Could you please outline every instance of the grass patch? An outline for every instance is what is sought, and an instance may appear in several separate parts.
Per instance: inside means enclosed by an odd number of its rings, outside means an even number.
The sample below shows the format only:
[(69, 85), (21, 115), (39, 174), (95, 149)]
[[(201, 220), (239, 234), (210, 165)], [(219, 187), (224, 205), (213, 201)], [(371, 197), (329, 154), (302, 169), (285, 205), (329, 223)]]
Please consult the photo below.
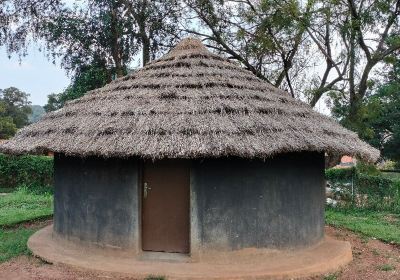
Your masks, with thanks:
[(27, 190), (22, 188), (16, 191), (5, 196), (0, 196), (0, 227), (11, 226), (23, 222), (37, 219), (45, 217), (51, 216), (53, 212), (53, 198), (51, 194), (34, 194)]
[(337, 274), (331, 274), (324, 276), (323, 280), (336, 280), (337, 278)]
[(19, 255), (26, 254), (30, 254), (29, 250), (27, 247), (27, 241), (30, 236), (37, 230), (30, 228), (25, 228), (19, 227), (21, 228), (9, 229), (0, 229), (0, 263), (8, 260)]
[(26, 255), (30, 253), (27, 247), (27, 239), (41, 226), (37, 225), (26, 227), (21, 225), (16, 227), (16, 225), (23, 222), (44, 218), (52, 215), (53, 211), (53, 196), (49, 193), (36, 194), (25, 188), (21, 188), (4, 196), (0, 196), (0, 263), (8, 260), (14, 257), (25, 254)]
[(400, 215), (387, 212), (375, 212), (366, 210), (354, 209), (346, 209), (326, 208), (326, 223), (338, 227), (343, 227), (358, 233), (365, 237), (372, 237), (387, 242), (393, 242), (400, 245)]
[(387, 264), (382, 264), (384, 265), (380, 265), (378, 268), (379, 270), (384, 271), (390, 271), (395, 269), (393, 265)]
[(146, 276), (145, 280), (165, 280), (167, 279), (163, 276), (153, 276), (151, 275), (147, 277)]

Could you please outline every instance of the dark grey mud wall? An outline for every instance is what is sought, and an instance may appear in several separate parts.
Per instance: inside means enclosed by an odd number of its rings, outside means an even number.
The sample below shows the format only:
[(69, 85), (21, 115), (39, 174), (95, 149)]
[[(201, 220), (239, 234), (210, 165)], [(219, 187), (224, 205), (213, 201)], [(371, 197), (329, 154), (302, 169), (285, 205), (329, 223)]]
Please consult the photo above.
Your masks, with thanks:
[(306, 246), (316, 243), (323, 237), (324, 221), (324, 156), (320, 153), (298, 153), (278, 156), (265, 162), (260, 160), (226, 159), (211, 159), (195, 162), (192, 171), (192, 203), (196, 203), (197, 214), (192, 218), (196, 219), (195, 226), (192, 230), (198, 240), (194, 240), (200, 248), (223, 249), (237, 249), (249, 247), (270, 248), (292, 248)]
[(55, 154), (55, 167), (54, 221), (54, 229), (57, 234), (69, 239), (105, 246), (127, 248), (134, 248), (137, 240), (138, 224), (137, 216), (138, 210), (137, 188), (138, 176), (137, 161), (130, 159), (106, 159), (94, 157), (85, 158), (71, 157)]

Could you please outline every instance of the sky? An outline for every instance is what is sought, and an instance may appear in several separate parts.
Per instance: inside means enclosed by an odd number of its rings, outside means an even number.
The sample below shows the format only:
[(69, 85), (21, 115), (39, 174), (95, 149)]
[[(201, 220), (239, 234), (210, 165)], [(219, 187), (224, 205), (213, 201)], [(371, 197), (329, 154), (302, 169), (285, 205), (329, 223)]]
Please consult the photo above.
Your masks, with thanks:
[[(27, 56), (19, 59), (18, 55), (14, 55), (9, 59), (5, 48), (0, 46), (0, 89), (8, 88), (12, 86), (16, 87), (30, 95), (30, 100), (33, 105), (39, 105), (44, 106), (47, 102), (47, 97), (49, 94), (62, 92), (70, 83), (70, 79), (59, 65), (55, 65), (49, 60), (47, 58), (44, 53), (39, 51), (39, 45), (31, 45), (28, 49)], [(80, 5), (85, 1), (79, 0), (64, 0), (63, 2), (68, 6), (72, 7), (73, 4)]]
[(30, 95), (30, 100), (33, 105), (45, 105), (47, 102), (47, 96), (52, 93), (60, 93), (69, 85), (70, 79), (59, 65), (55, 65), (50, 61), (47, 58), (44, 53), (38, 50), (38, 46), (33, 45), (28, 48), (28, 55), (19, 59), (18, 55), (14, 55), (9, 59), (5, 48), (0, 46), (0, 89), (8, 88), (12, 86), (16, 87)]

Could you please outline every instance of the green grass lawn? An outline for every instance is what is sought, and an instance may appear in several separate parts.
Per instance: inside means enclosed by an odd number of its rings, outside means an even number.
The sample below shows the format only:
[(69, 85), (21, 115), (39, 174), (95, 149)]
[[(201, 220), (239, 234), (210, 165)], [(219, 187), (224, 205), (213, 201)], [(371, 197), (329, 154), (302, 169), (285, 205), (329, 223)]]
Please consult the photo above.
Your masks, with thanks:
[(326, 223), (338, 227), (343, 227), (368, 237), (375, 238), (387, 242), (393, 242), (400, 245), (400, 215), (387, 212), (377, 212), (365, 210), (351, 209), (340, 209), (326, 208)]
[(21, 189), (4, 196), (0, 196), (0, 226), (11, 226), (23, 222), (45, 217), (47, 216), (51, 216), (53, 212), (53, 196), (50, 194), (44, 194), (40, 195), (31, 193), (25, 189)]
[(34, 232), (40, 228), (40, 225), (35, 225), (27, 227), (18, 224), (28, 221), (35, 220), (51, 216), (53, 212), (53, 196), (50, 194), (34, 194), (25, 189), (20, 189), (4, 196), (0, 196), (0, 263), (22, 254), (30, 254), (26, 244), (28, 239)]
[(30, 228), (26, 228), (20, 227), (13, 229), (0, 229), (0, 263), (8, 260), (19, 255), (25, 254), (29, 254), (29, 251), (27, 247), (27, 239), (38, 229)]

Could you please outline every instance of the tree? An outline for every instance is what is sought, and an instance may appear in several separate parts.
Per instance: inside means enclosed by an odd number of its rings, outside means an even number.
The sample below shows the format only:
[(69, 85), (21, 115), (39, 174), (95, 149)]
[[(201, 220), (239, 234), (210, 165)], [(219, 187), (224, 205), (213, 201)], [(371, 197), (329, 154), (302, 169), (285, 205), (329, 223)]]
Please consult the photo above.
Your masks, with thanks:
[(17, 128), (21, 128), (29, 123), (28, 115), (31, 113), (30, 102), (28, 99), (30, 95), (14, 87), (10, 87), (0, 91), (0, 100), (4, 103), (4, 107), (3, 116), (12, 118), (13, 122)]
[(103, 86), (116, 77), (120, 77), (127, 74), (129, 65), (141, 49), (143, 65), (155, 58), (156, 54), (170, 47), (176, 39), (177, 15), (179, 10), (177, 1), (172, 0), (166, 1), (133, 1), (121, 0), (117, 1), (103, 0), (90, 0), (87, 6), (67, 9), (59, 16), (50, 21), (45, 22), (43, 29), (47, 47), (55, 57), (61, 55), (63, 67), (72, 74), (72, 83), (63, 93), (50, 95), (48, 103), (45, 107), (46, 111), (54, 110), (63, 106), (66, 101), (80, 97), (86, 92)]
[[(372, 88), (373, 82), (370, 77), (374, 70), (381, 64), (393, 60), (394, 55), (400, 48), (400, 1), (396, 0), (389, 1), (385, 0), (371, 1), (353, 0), (345, 1), (327, 1), (323, 3), (317, 17), (313, 17), (315, 20), (307, 30), (310, 37), (317, 47), (319, 52), (324, 58), (327, 64), (326, 73), (334, 77), (323, 86), (311, 92), (311, 99), (310, 103), (313, 107), (325, 92), (338, 91), (349, 100), (348, 105), (347, 126), (351, 128), (351, 123), (357, 122), (363, 100)], [(335, 47), (337, 55), (332, 54)], [(332, 69), (336, 73), (331, 73)]]
[(14, 135), (18, 128), (21, 128), (29, 123), (28, 116), (31, 112), (30, 103), (28, 100), (29, 95), (22, 91), (14, 87), (10, 87), (3, 90), (0, 89), (0, 139), (6, 139)]
[[(332, 92), (339, 92), (347, 96), (351, 110), (348, 111), (349, 122), (357, 120), (358, 103), (365, 98), (371, 84), (370, 76), (374, 69), (392, 57), (395, 51), (400, 49), (399, 0), (366, 1), (362, 0), (333, 1), (298, 1), (294, 0), (282, 1), (261, 0), (255, 1), (246, 0), (240, 1), (231, 1), (205, 0), (199, 1), (185, 0), (186, 5), (203, 28), (199, 30), (192, 27), (193, 21), (187, 25), (187, 31), (202, 37), (215, 49), (226, 54), (231, 58), (237, 60), (258, 76), (289, 91), (295, 96), (307, 99), (311, 106), (315, 106), (323, 95)], [(322, 60), (325, 65), (321, 65)]]
[[(375, 90), (370, 93), (360, 105), (358, 112), (358, 116), (357, 121), (351, 123), (353, 129), (357, 131), (361, 138), (368, 142), (380, 150), (383, 157), (390, 160), (400, 161), (400, 93), (400, 62), (398, 61), (391, 65), (390, 70), (387, 74), (387, 78), (377, 86)], [(350, 108), (348, 99), (340, 94), (332, 96), (333, 103), (332, 112), (335, 117), (345, 124), (348, 120), (347, 118)]]
[(167, 50), (174, 45), (180, 34), (178, 29), (181, 12), (181, 1), (175, 0), (139, 0), (135, 1), (131, 0), (123, 0), (128, 15), (128, 19), (135, 27), (136, 32), (135, 34), (137, 41), (141, 44), (142, 52), (142, 62), (145, 66), (150, 60), (155, 59), (156, 55)]
[(11, 117), (5, 116), (6, 109), (7, 105), (2, 101), (0, 101), (0, 139), (7, 139), (11, 137), (16, 134), (17, 129)]
[(61, 58), (61, 65), (72, 77), (72, 83), (62, 94), (51, 95), (47, 109), (52, 110), (62, 106), (68, 100), (82, 96), (84, 92), (104, 85), (113, 79), (127, 74), (128, 66), (142, 50), (142, 61), (143, 65), (154, 59), (159, 52), (163, 52), (170, 48), (178, 38), (178, 17), (181, 8), (177, 0), (157, 1), (105, 0), (87, 0), (71, 7), (58, 0), (35, 1), (19, 0), (15, 1), (5, 0), (0, 5), (0, 21), (4, 27), (0, 31), (0, 45), (6, 45), (9, 53), (17, 52), (23, 54), (30, 41), (43, 42), (49, 56), (55, 62), (57, 58)]
[[(304, 42), (305, 27), (311, 14), (313, 0), (302, 5), (297, 1), (203, 1), (186, 0), (187, 7), (202, 25), (199, 31), (192, 27), (194, 22), (189, 22), (186, 29), (189, 33), (196, 34), (206, 39), (210, 47), (220, 52), (227, 54), (229, 58), (237, 60), (259, 77), (268, 81), (278, 87), (280, 86), (288, 90), (294, 97), (296, 90), (293, 86), (294, 77), (304, 64), (298, 56), (298, 52), (305, 47)], [(304, 16), (301, 22), (297, 20), (300, 15)], [(290, 73), (290, 69), (295, 69), (294, 73)]]
[(59, 96), (59, 94), (53, 93), (49, 95), (48, 96), (47, 105), (46, 103), (43, 107), (46, 112), (49, 112), (54, 111), (63, 107), (63, 103), (62, 105)]
[(50, 94), (48, 97), (48, 101), (44, 108), (46, 112), (53, 111), (63, 107), (68, 100), (72, 100), (78, 98), (82, 96), (88, 91), (104, 86), (107, 82), (107, 78), (109, 73), (103, 68), (95, 65), (90, 65), (88, 66), (83, 66), (78, 70), (74, 76), (70, 85), (62, 92), (58, 94)]
[(44, 22), (54, 17), (57, 17), (63, 8), (63, 0), (43, 0), (39, 1), (23, 0), (2, 0), (0, 3), (0, 46), (5, 46), (9, 54), (13, 53), (26, 54), (26, 46), (33, 40), (38, 40), (41, 36), (41, 27)]

